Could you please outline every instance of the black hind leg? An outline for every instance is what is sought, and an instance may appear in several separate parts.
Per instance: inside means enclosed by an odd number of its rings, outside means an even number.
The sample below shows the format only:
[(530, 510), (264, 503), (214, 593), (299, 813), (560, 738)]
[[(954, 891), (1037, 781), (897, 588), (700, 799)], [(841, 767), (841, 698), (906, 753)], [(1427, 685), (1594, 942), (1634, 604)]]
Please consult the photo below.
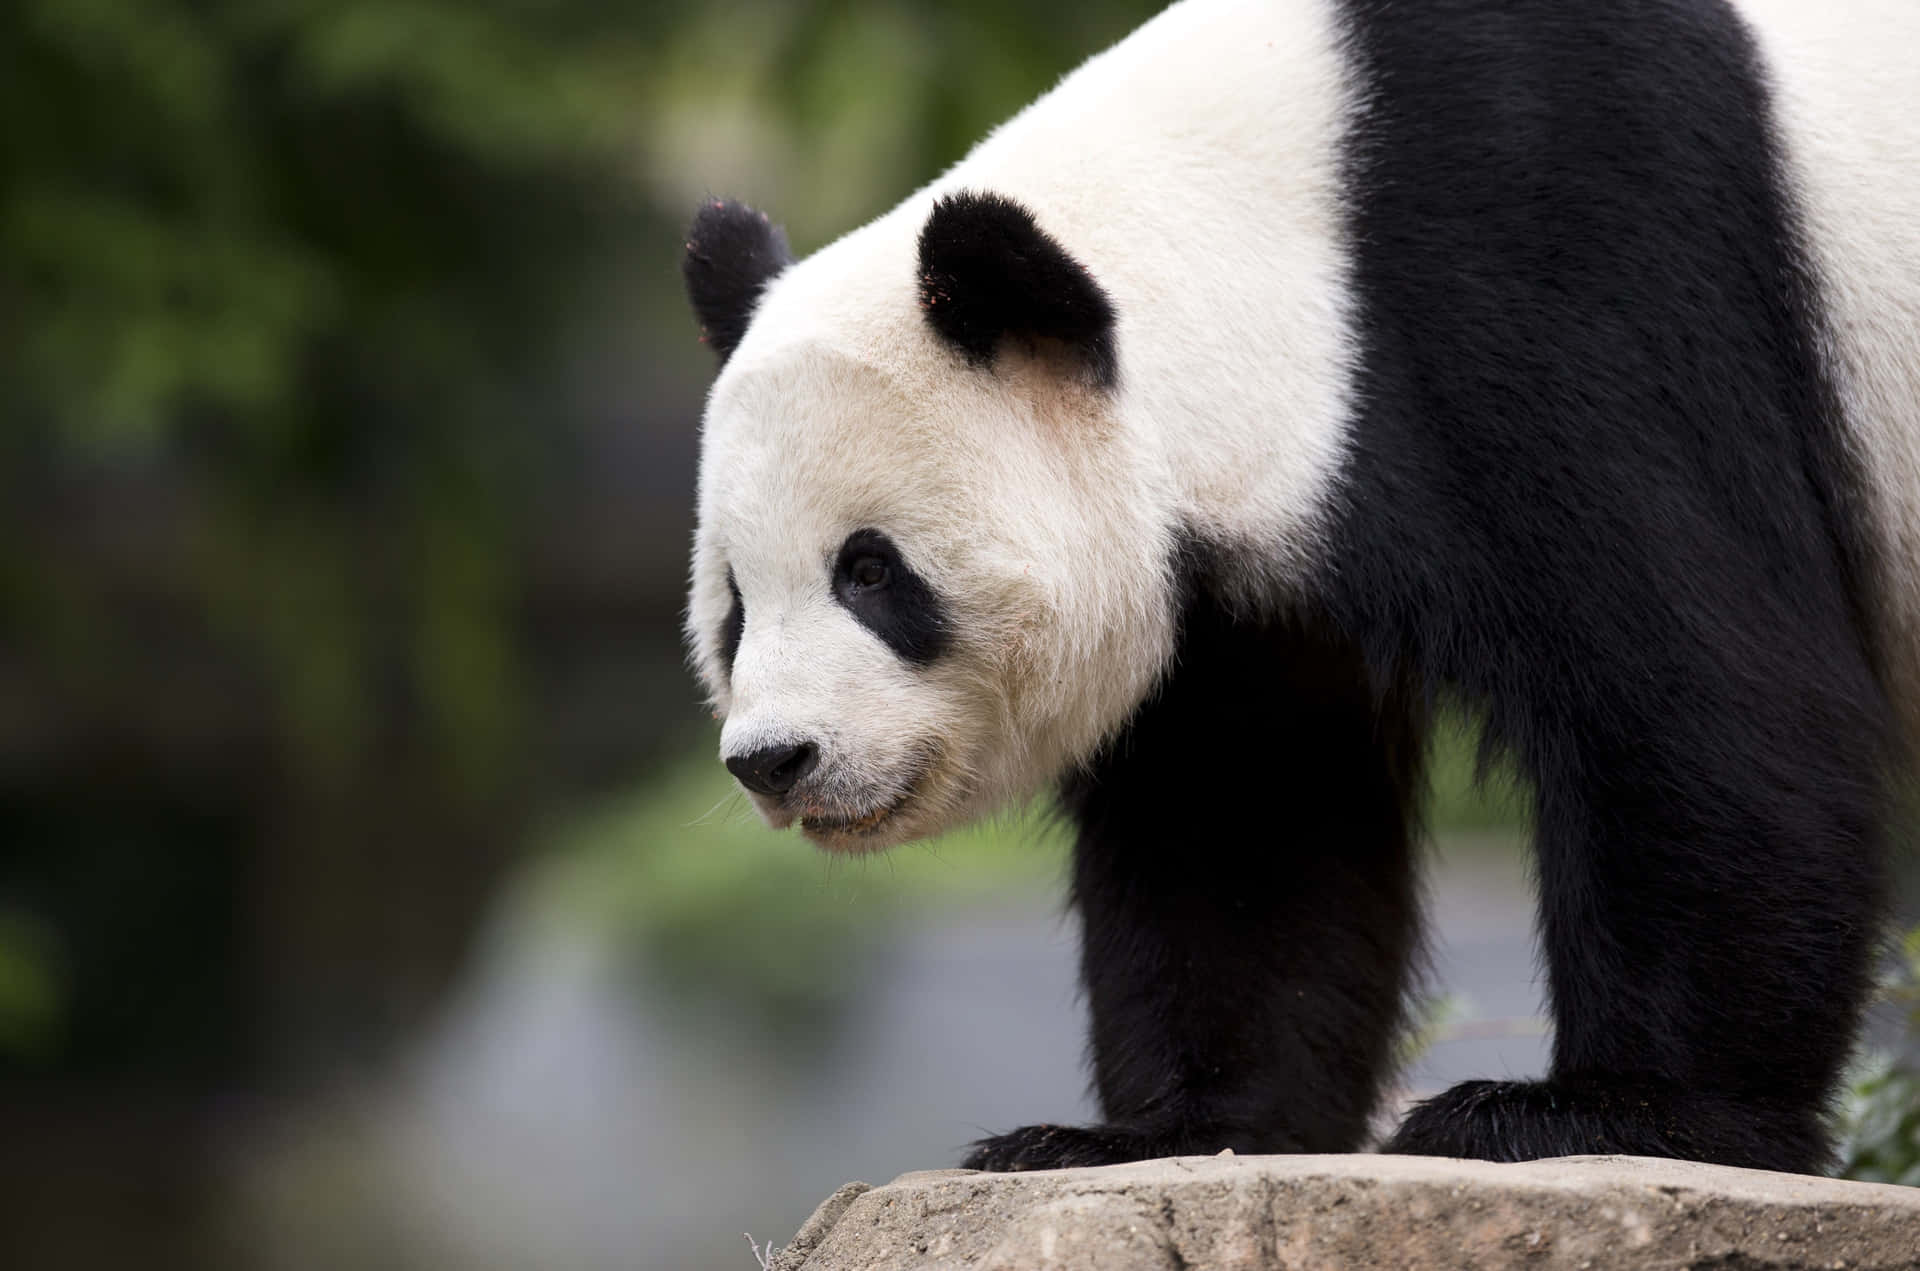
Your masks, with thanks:
[(1867, 986), (1880, 894), (1878, 759), (1870, 691), (1853, 696), (1814, 694), (1753, 709), (1692, 710), (1676, 697), (1635, 719), (1629, 702), (1589, 715), (1545, 752), (1562, 759), (1539, 767), (1541, 923), (1557, 1027), (1551, 1074), (1541, 1083), (1467, 1082), (1417, 1107), (1385, 1150), (1512, 1160), (1586, 1153), (1621, 1153), (1684, 1158), (1795, 1172), (1817, 1172), (1830, 1156), (1824, 1109), (1845, 1060)]
[(1350, 1151), (1361, 1145), (1390, 1056), (1417, 923), (1411, 854), (1421, 747), (1417, 711), (1371, 691), (1353, 653), (1304, 628), (1238, 624), (1204, 603), (1188, 617), (1176, 672), (1092, 772), (1065, 791), (1078, 831), (1073, 894), (1083, 922), (1082, 976), (1092, 1013), (1091, 1052), (1104, 1123), (1091, 1126), (1032, 1126), (977, 1143), (967, 1166), (1003, 1170), (1106, 1164), (1180, 1153)]

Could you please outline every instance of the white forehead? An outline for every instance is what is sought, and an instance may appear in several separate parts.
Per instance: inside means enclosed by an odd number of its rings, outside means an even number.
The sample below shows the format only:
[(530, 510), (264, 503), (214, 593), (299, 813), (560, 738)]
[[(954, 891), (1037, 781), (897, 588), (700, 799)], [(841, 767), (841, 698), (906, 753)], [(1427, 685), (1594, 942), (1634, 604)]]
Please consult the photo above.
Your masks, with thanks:
[(998, 511), (1031, 519), (1034, 507), (1056, 500), (1088, 457), (1086, 420), (1065, 418), (1100, 408), (1091, 396), (1060, 387), (1056, 376), (1005, 357), (995, 373), (970, 367), (934, 333), (919, 311), (916, 236), (930, 199), (918, 198), (787, 270), (770, 285), (739, 348), (731, 356), (709, 398), (703, 435), (699, 530), (705, 547), (745, 569), (759, 553), (790, 555), (795, 546), (831, 545), (864, 525), (884, 529), (910, 549), (949, 555), (980, 546), (959, 541), (958, 521), (992, 521)]
[(700, 503), (703, 531), (716, 535), (715, 545), (739, 565), (759, 550), (784, 554), (800, 543), (815, 544), (872, 524), (897, 532), (921, 510), (938, 506), (942, 447), (919, 406), (881, 372), (820, 345), (801, 345), (732, 378), (710, 403), (702, 459)]

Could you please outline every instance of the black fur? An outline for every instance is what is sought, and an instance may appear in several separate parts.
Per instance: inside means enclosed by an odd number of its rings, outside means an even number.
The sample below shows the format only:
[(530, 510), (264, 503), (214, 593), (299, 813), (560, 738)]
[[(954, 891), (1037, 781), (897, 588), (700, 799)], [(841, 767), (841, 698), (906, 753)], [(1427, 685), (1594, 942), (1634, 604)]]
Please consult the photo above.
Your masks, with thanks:
[(731, 602), (720, 631), (719, 656), (723, 673), (730, 677), (739, 646), (744, 633), (744, 603), (732, 570), (727, 570), (727, 585)]
[(682, 275), (701, 330), (701, 336), (723, 365), (745, 333), (762, 290), (769, 281), (794, 261), (782, 228), (773, 225), (765, 214), (731, 200), (709, 200), (701, 206), (687, 235)]
[[(841, 547), (831, 568), (834, 597), (898, 656), (915, 666), (930, 666), (950, 644), (950, 625), (938, 594), (906, 562), (888, 535), (872, 528), (854, 531)], [(881, 564), (885, 580), (875, 585), (864, 584), (855, 577), (856, 566), (867, 560)]]
[(1102, 287), (1058, 242), (1038, 228), (1031, 211), (1011, 200), (992, 193), (961, 192), (938, 200), (919, 236), (919, 278), (922, 311), (935, 331), (976, 365), (990, 365), (1003, 340), (1053, 341), (1069, 352), (1095, 384), (1110, 388), (1117, 380), (1113, 306)]
[(1083, 922), (1082, 980), (1091, 1005), (1095, 1084), (1106, 1125), (1027, 1128), (974, 1145), (970, 1168), (1026, 1169), (1102, 1164), (1177, 1153), (1350, 1151), (1360, 1147), (1384, 1076), (1417, 934), (1412, 854), (1418, 830), (1422, 711), (1412, 698), (1378, 694), (1350, 647), (1310, 622), (1237, 620), (1217, 602), (1188, 560), (1194, 581), (1175, 667), (1163, 688), (1089, 770), (1067, 782), (1063, 800), (1078, 828), (1073, 891)]
[(1556, 1023), (1553, 1065), (1545, 1083), (1462, 1086), (1413, 1112), (1388, 1149), (1502, 1159), (1621, 1150), (1804, 1172), (1826, 1163), (1821, 1114), (1847, 1055), (1876, 940), (1890, 721), (1865, 620), (1863, 529), (1835, 397), (1818, 355), (1821, 314), (1788, 199), (1757, 51), (1723, 0), (1623, 0), (1604, 6), (1541, 0), (1346, 1), (1342, 6), (1370, 106), (1345, 158), (1362, 356), (1354, 451), (1320, 597), (1377, 670), (1456, 690), (1478, 706), (1535, 784), (1541, 932)]
[(1870, 633), (1863, 503), (1820, 350), (1822, 314), (1786, 192), (1757, 51), (1724, 1), (1340, 0), (1347, 45), (1368, 104), (1343, 158), (1360, 358), (1350, 453), (1318, 572), (1283, 623), (1235, 622), (1197, 592), (1172, 677), (1087, 777), (1069, 783), (1096, 1080), (1107, 1125), (1030, 1128), (978, 1144), (969, 1164), (1000, 1169), (1109, 1162), (1178, 1151), (1346, 1149), (1357, 1144), (1385, 1064), (1414, 923), (1408, 855), (1421, 702), (1458, 694), (1532, 779), (1544, 950), (1557, 1031), (1546, 1081), (1460, 1085), (1413, 1111), (1388, 1150), (1506, 1159), (1620, 1151), (1810, 1172), (1828, 1161), (1824, 1114), (1865, 999), (1882, 898), (1891, 722)]

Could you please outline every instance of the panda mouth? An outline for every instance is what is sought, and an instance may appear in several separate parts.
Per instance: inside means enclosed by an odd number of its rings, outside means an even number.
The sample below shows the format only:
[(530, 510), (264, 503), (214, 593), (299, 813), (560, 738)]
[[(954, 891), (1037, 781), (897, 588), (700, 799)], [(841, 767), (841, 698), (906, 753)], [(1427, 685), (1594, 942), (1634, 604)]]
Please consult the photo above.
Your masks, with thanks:
[(827, 814), (809, 814), (801, 817), (800, 824), (802, 831), (810, 835), (862, 836), (874, 833), (888, 821), (911, 799), (917, 786), (917, 781), (891, 802), (856, 817), (838, 817)]
[(939, 747), (928, 743), (901, 789), (890, 801), (859, 814), (843, 815), (823, 809), (805, 811), (798, 820), (802, 832), (817, 841), (859, 839), (878, 835), (925, 789), (934, 767)]

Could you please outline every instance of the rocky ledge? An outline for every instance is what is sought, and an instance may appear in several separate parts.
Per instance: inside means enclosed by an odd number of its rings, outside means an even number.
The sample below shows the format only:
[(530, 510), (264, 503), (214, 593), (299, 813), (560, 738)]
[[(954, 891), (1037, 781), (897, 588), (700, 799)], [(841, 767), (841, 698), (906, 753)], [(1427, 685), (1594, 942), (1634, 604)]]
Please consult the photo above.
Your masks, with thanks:
[(1223, 1157), (1164, 1159), (1104, 1168), (1003, 1175), (954, 1170), (911, 1173), (879, 1188), (851, 1182), (825, 1201), (770, 1266), (780, 1271), (1293, 1271), (1317, 1268), (1470, 1269), (1650, 1268), (1920, 1271), (1920, 1190), (1633, 1157), (1574, 1157), (1518, 1164), (1383, 1155)]

